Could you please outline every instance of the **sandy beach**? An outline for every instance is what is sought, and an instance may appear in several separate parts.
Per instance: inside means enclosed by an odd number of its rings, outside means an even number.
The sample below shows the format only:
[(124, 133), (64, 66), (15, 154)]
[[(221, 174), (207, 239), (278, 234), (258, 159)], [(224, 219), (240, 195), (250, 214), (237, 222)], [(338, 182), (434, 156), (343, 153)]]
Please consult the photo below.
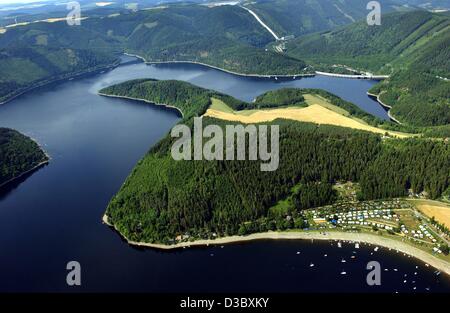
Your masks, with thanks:
[[(420, 260), (444, 273), (450, 275), (450, 263), (436, 257), (426, 252), (401, 241), (381, 236), (363, 233), (330, 232), (308, 231), (290, 231), (288, 232), (277, 232), (257, 233), (245, 236), (234, 236), (224, 237), (212, 240), (198, 240), (191, 242), (184, 242), (171, 245), (157, 244), (137, 242), (129, 240), (121, 234), (124, 239), (131, 245), (156, 249), (167, 250), (199, 246), (220, 245), (253, 241), (258, 240), (314, 240), (338, 240), (371, 244), (395, 250), (407, 254)], [(107, 215), (105, 214), (102, 219), (104, 223), (118, 231), (116, 227), (109, 222)]]

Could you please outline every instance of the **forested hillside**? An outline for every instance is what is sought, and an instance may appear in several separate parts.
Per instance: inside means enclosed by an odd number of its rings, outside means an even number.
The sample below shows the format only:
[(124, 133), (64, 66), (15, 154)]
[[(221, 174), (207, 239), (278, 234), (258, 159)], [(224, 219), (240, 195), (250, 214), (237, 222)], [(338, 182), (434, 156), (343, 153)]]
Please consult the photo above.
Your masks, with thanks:
[(113, 64), (116, 60), (114, 53), (118, 52), (119, 43), (115, 40), (86, 29), (68, 26), (64, 21), (56, 23), (35, 23), (25, 26), (9, 28), (5, 33), (0, 34), (0, 102), (5, 100), (31, 87), (57, 79), (100, 68)]
[(181, 5), (141, 12), (134, 15), (132, 20), (126, 16), (115, 17), (106, 22), (102, 20), (89, 21), (87, 26), (100, 30), (113, 36), (124, 38), (126, 51), (140, 55), (151, 61), (193, 61), (205, 63), (241, 73), (250, 74), (298, 74), (304, 71), (305, 63), (295, 59), (288, 58), (270, 51), (265, 51), (264, 47), (273, 39), (268, 31), (263, 28), (248, 12), (237, 6), (222, 6), (210, 8), (197, 5)]
[(415, 11), (406, 13), (394, 13), (384, 16), (381, 26), (369, 26), (364, 22), (353, 24), (338, 30), (310, 35), (298, 39), (290, 43), (288, 47), (289, 54), (293, 56), (299, 56), (321, 68), (331, 71), (338, 71), (342, 68), (335, 65), (344, 65), (364, 71), (369, 71), (382, 74), (390, 74), (391, 78), (383, 82), (372, 89), (373, 93), (381, 94), (381, 99), (384, 103), (393, 107), (391, 112), (397, 119), (410, 125), (421, 126), (444, 125), (450, 123), (450, 85), (448, 79), (450, 75), (450, 16), (430, 13), (425, 11)]
[[(193, 238), (208, 238), (214, 232), (220, 235), (238, 234), (241, 226), (250, 221), (264, 220), (265, 228), (256, 231), (265, 231), (277, 226), (274, 222), (278, 217), (270, 214), (269, 209), (279, 201), (290, 195), (291, 189), (296, 185), (299, 194), (308, 194), (308, 202), (297, 201), (295, 210), (299, 212), (308, 204), (328, 202), (334, 199), (329, 187), (337, 180), (359, 182), (361, 186), (360, 199), (373, 199), (405, 196), (410, 188), (417, 192), (426, 191), (431, 198), (438, 198), (449, 187), (450, 146), (442, 141), (421, 139), (400, 140), (396, 139), (383, 140), (377, 135), (340, 127), (278, 120), (272, 122), (280, 126), (280, 165), (275, 172), (260, 172), (260, 161), (174, 161), (170, 154), (173, 139), (168, 136), (158, 144), (139, 162), (118, 193), (111, 201), (107, 210), (110, 222), (129, 239), (137, 241), (171, 243), (177, 235), (189, 233)], [(197, 108), (190, 118), (182, 121), (193, 128), (192, 117), (201, 114), (205, 107), (189, 102), (200, 97), (200, 88), (191, 86), (192, 91), (162, 96), (164, 82), (160, 82), (156, 93), (148, 91), (146, 100), (157, 102), (164, 100), (175, 99), (169, 105)], [(285, 106), (285, 96), (270, 94), (260, 98)], [(214, 124), (224, 127), (229, 122), (203, 117), (203, 126)], [(229, 97), (221, 99), (231, 107), (241, 102)], [(293, 97), (298, 101), (298, 94), (290, 92)], [(127, 95), (133, 98), (134, 92)], [(142, 82), (137, 81), (138, 85), (143, 86)]]
[(29, 88), (56, 78), (60, 78), (113, 64), (120, 53), (127, 52), (140, 55), (151, 61), (192, 61), (205, 63), (240, 73), (253, 74), (299, 74), (306, 71), (304, 62), (269, 51), (264, 48), (273, 38), (247, 11), (237, 6), (211, 7), (192, 5), (177, 5), (134, 12), (129, 11), (105, 16), (83, 19), (80, 26), (68, 26), (65, 21), (53, 22), (42, 22), (8, 28), (0, 33), (0, 102)]
[(48, 160), (47, 156), (45, 154), (36, 143), (29, 138), (13, 130), (5, 128), (0, 128), (0, 185), (34, 168), (39, 164)]
[[(269, 46), (274, 41), (269, 32), (247, 11), (241, 7), (228, 5), (212, 7), (190, 4), (178, 4), (134, 12), (126, 11), (106, 16), (96, 16), (82, 20), (81, 26), (68, 26), (64, 21), (52, 23), (43, 22), (9, 28), (0, 35), (0, 102), (28, 89), (46, 82), (114, 64), (118, 55), (123, 52), (137, 54), (151, 61), (191, 61), (205, 63), (239, 73), (277, 75), (310, 73), (316, 70), (337, 71), (349, 71), (339, 64), (365, 71), (390, 74), (391, 78), (373, 88), (372, 92), (381, 95), (381, 100), (386, 104), (393, 107), (391, 113), (406, 126), (429, 126), (444, 125), (450, 122), (449, 95), (449, 44), (450, 16), (446, 14), (434, 14), (423, 11), (384, 14), (381, 26), (369, 26), (363, 21), (335, 30), (303, 36), (287, 42), (287, 53), (275, 53)], [(305, 13), (294, 8), (293, 0), (244, 3), (253, 10), (261, 10), (261, 14), (272, 13), (267, 19), (286, 23), (298, 20), (311, 26), (305, 32), (317, 30), (316, 24), (324, 18), (332, 24), (323, 23), (327, 29), (341, 24), (333, 17), (344, 16), (342, 10), (359, 10), (358, 0), (347, 0), (336, 3), (329, 0), (321, 2), (311, 1), (298, 3), (305, 6)], [(338, 14), (329, 8), (341, 9)], [(314, 23), (308, 20), (317, 17)]]
[[(320, 31), (332, 29), (340, 26), (347, 25), (359, 20), (365, 19), (369, 11), (366, 8), (368, 1), (362, 0), (343, 0), (339, 1), (331, 0), (262, 0), (258, 1), (250, 1), (244, 2), (244, 5), (259, 15), (280, 37), (283, 36), (293, 35), (298, 36)], [(385, 13), (401, 9), (394, 1), (383, 1), (382, 12)]]
[(221, 99), (231, 107), (236, 110), (244, 109), (247, 105), (246, 103), (224, 94), (198, 87), (186, 82), (172, 80), (162, 81), (151, 79), (139, 79), (128, 81), (107, 87), (99, 91), (100, 94), (108, 95), (123, 96), (146, 100), (158, 104), (166, 104), (177, 108), (182, 112), (185, 120), (189, 119), (195, 116), (199, 116), (203, 114), (211, 104), (212, 97)]

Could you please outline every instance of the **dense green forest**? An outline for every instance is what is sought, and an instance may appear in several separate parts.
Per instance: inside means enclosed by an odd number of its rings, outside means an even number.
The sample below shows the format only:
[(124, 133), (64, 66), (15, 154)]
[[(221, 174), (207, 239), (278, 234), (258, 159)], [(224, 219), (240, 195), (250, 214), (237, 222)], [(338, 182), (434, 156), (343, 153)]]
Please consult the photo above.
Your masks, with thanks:
[[(339, 127), (281, 120), (272, 122), (280, 127), (280, 165), (276, 172), (260, 172), (260, 162), (250, 161), (174, 161), (170, 152), (173, 139), (168, 135), (156, 145), (149, 152), (136, 166), (118, 193), (111, 201), (107, 209), (110, 220), (119, 231), (131, 240), (170, 243), (178, 234), (189, 234), (194, 238), (208, 237), (214, 232), (220, 235), (242, 234), (253, 231), (248, 222), (264, 219), (268, 222), (265, 230), (278, 225), (269, 209), (280, 200), (292, 195), (298, 214), (306, 207), (324, 204), (336, 200), (330, 185), (337, 181), (351, 181), (360, 183), (359, 199), (373, 199), (405, 196), (410, 188), (417, 192), (426, 191), (431, 198), (438, 198), (449, 186), (450, 146), (443, 141), (423, 139), (382, 139), (378, 136), (370, 133)], [(189, 107), (189, 102), (204, 98), (198, 87), (183, 85), (184, 93), (162, 96), (164, 82), (159, 82), (155, 92), (146, 92), (147, 100), (156, 102), (174, 99), (167, 103), (178, 107)], [(182, 122), (193, 128), (192, 118), (205, 110), (206, 100), (203, 104), (191, 103), (192, 109)], [(203, 117), (203, 127), (213, 124), (225, 127), (229, 122)], [(244, 108), (241, 101), (228, 97), (222, 97), (223, 101), (233, 107)], [(285, 105), (284, 98), (271, 96), (272, 102), (283, 99), (279, 104)], [(297, 186), (295, 194), (291, 194), (293, 186)], [(124, 84), (131, 93), (135, 90)], [(203, 90), (208, 97), (211, 91)], [(298, 100), (298, 94), (290, 93), (295, 95), (294, 99)], [(137, 81), (138, 85), (145, 86), (142, 82)], [(265, 231), (259, 227), (256, 231)], [(134, 92), (127, 95), (133, 97)]]
[(46, 155), (34, 141), (14, 130), (4, 128), (0, 128), (0, 185), (34, 168), (39, 164), (48, 160)]
[(161, 104), (166, 104), (175, 107), (181, 111), (185, 120), (189, 119), (195, 116), (199, 116), (206, 112), (207, 108), (211, 105), (211, 97), (221, 99), (231, 107), (236, 110), (240, 110), (247, 107), (247, 103), (236, 99), (227, 95), (211, 90), (204, 89), (183, 81), (169, 80), (163, 81), (152, 79), (139, 79), (128, 81), (107, 87), (99, 91), (100, 94), (123, 96), (147, 100), (154, 103)]
[[(258, 1), (249, 1), (243, 4), (252, 10), (280, 36), (287, 36), (292, 35), (299, 36), (315, 32), (332, 29), (340, 26), (347, 25), (359, 20), (365, 19), (368, 13), (366, 0), (343, 0), (339, 1), (331, 0), (311, 0), (307, 1), (295, 0), (262, 0)], [(382, 13), (385, 13), (398, 10), (403, 10), (394, 1), (388, 0), (383, 0)]]
[[(250, 13), (238, 6), (224, 6), (210, 7), (193, 4), (173, 4), (168, 6), (134, 12), (121, 10), (119, 14), (103, 15), (94, 15), (82, 21), (80, 26), (70, 27), (64, 21), (52, 23), (42, 22), (8, 28), (0, 37), (0, 102), (33, 86), (37, 86), (56, 78), (61, 78), (114, 64), (118, 55), (123, 52), (141, 55), (150, 61), (191, 61), (204, 63), (245, 74), (265, 74), (276, 75), (310, 73), (315, 70), (350, 71), (344, 67), (335, 65), (346, 65), (356, 69), (391, 74), (391, 78), (373, 88), (372, 92), (381, 94), (381, 100), (394, 108), (391, 113), (407, 127), (446, 125), (450, 122), (449, 96), (450, 92), (447, 80), (450, 76), (448, 51), (450, 19), (449, 14), (435, 14), (425, 11), (409, 11), (384, 14), (382, 25), (375, 27), (368, 26), (364, 20), (353, 23), (352, 19), (363, 19), (367, 11), (360, 0), (347, 0), (336, 3), (332, 0), (300, 2), (289, 0), (277, 0), (243, 4), (260, 14), (261, 18), (282, 35), (296, 34), (301, 36), (287, 42), (287, 53), (275, 53), (271, 46), (275, 39), (262, 27)], [(398, 11), (399, 7), (390, 2), (382, 7), (387, 11)], [(333, 29), (319, 33), (307, 34), (320, 29)], [(297, 21), (301, 24), (297, 30)]]
[(345, 65), (363, 71), (367, 70), (378, 73), (391, 74), (390, 78), (372, 88), (371, 92), (381, 95), (381, 99), (384, 103), (393, 107), (391, 113), (398, 119), (408, 125), (417, 126), (425, 126), (444, 125), (450, 123), (450, 85), (447, 79), (450, 77), (450, 16), (446, 14), (434, 14), (424, 11), (414, 11), (405, 13), (395, 13), (384, 15), (381, 26), (368, 26), (364, 21), (336, 30), (305, 36), (293, 41), (288, 44), (288, 52), (292, 57), (300, 56), (308, 62), (328, 71), (336, 71), (342, 68), (335, 65)]
[(271, 51), (267, 51), (263, 48), (274, 39), (248, 12), (237, 6), (220, 6), (211, 8), (197, 5), (173, 5), (166, 8), (134, 13), (132, 17), (124, 15), (107, 19), (87, 21), (87, 27), (97, 30), (123, 40), (124, 48), (127, 52), (138, 54), (151, 61), (192, 61), (204, 63), (241, 73), (250, 74), (298, 74), (304, 72), (305, 63), (299, 60), (283, 56)]
[(42, 22), (8, 28), (5, 33), (0, 33), (0, 102), (31, 87), (47, 81), (115, 64), (120, 53), (127, 52), (140, 55), (152, 61), (191, 61), (205, 63), (240, 73), (253, 74), (299, 74), (307, 71), (303, 61), (278, 54), (264, 48), (273, 38), (248, 12), (236, 6), (211, 7), (192, 5), (171, 5), (166, 8), (129, 12), (98, 17), (94, 16), (82, 21), (80, 26), (70, 26), (64, 21), (51, 23)]
[(52, 80), (63, 78), (112, 65), (116, 62), (117, 58), (114, 54), (119, 52), (119, 43), (115, 40), (83, 28), (71, 27), (62, 21), (57, 23), (34, 23), (30, 25), (10, 28), (4, 34), (0, 34), (0, 102), (4, 101), (10, 97), (26, 90)]

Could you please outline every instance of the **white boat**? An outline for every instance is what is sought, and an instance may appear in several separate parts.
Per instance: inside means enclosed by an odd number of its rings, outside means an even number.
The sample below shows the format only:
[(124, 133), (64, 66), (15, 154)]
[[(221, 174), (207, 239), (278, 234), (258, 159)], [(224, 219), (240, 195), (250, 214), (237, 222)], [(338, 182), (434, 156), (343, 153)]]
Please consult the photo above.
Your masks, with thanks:
[(375, 247), (374, 250), (376, 253), (378, 251), (379, 247)]
[(346, 275), (347, 273), (344, 271), (339, 274), (343, 275)]
[(342, 263), (346, 263), (346, 260), (342, 259), (341, 262)]
[(356, 243), (355, 246), (356, 249), (359, 249), (360, 248), (359, 243)]
[(341, 242), (338, 242), (337, 244), (340, 249), (342, 246)]
[(300, 253), (300, 251), (297, 251), (296, 254), (299, 255)]
[(314, 264), (312, 263), (311, 262), (310, 267), (314, 267)]

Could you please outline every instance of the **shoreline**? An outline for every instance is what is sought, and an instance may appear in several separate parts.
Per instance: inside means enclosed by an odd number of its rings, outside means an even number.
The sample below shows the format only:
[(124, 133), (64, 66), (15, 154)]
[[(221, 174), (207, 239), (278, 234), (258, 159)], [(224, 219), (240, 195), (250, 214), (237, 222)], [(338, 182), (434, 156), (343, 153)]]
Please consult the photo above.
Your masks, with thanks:
[(205, 63), (194, 61), (147, 61), (144, 57), (134, 54), (128, 53), (124, 53), (125, 55), (135, 57), (141, 60), (146, 64), (193, 64), (200, 65), (206, 67), (224, 72), (230, 74), (238, 76), (246, 77), (261, 78), (293, 78), (314, 77), (317, 75), (314, 73), (292, 74), (286, 75), (288, 74), (248, 74), (236, 72)]
[(390, 106), (382, 102), (380, 98), (381, 94), (373, 94), (368, 91), (367, 90), (367, 95), (370, 97), (375, 98), (376, 101), (383, 107), (387, 110), (387, 115), (388, 113), (389, 118), (400, 125), (402, 125), (402, 123), (394, 117), (392, 115), (390, 112), (390, 111), (392, 108), (392, 106)]
[(58, 77), (36, 83), (16, 93), (9, 96), (4, 100), (0, 102), (0, 106), (1, 105), (5, 104), (29, 92), (42, 87), (55, 83), (76, 78), (80, 76), (87, 75), (99, 71), (105, 70), (112, 69), (120, 65), (120, 58), (119, 60), (111, 64), (99, 67), (100, 68), (91, 68), (81, 72), (67, 74), (67, 76), (63, 77)]
[(238, 236), (238, 235), (214, 239), (198, 240), (191, 242), (183, 242), (171, 245), (149, 243), (132, 241), (127, 238), (110, 222), (108, 217), (105, 212), (102, 218), (103, 223), (112, 228), (130, 245), (140, 247), (169, 251), (182, 248), (197, 247), (202, 247), (249, 242), (259, 240), (332, 240), (336, 241), (338, 240), (371, 244), (384, 247), (390, 249), (396, 250), (422, 261), (444, 273), (450, 276), (450, 263), (440, 259), (420, 249), (406, 243), (394, 239), (371, 234), (361, 233), (331, 232), (322, 232), (318, 231), (310, 232), (301, 231), (279, 232), (256, 233), (245, 236)]
[(102, 92), (97, 92), (97, 94), (101, 96), (114, 98), (125, 99), (129, 100), (140, 101), (150, 104), (154, 105), (177, 110), (181, 115), (183, 119), (184, 118), (184, 114), (179, 108), (167, 104), (159, 103), (152, 102), (148, 100), (140, 98), (135, 98), (133, 97), (116, 95), (101, 93)]
[(332, 73), (326, 72), (316, 71), (314, 72), (318, 75), (334, 77), (340, 78), (357, 79), (376, 80), (378, 81), (389, 78), (389, 76), (387, 75), (356, 75), (344, 74)]
[(24, 172), (23, 172), (17, 176), (12, 178), (5, 182), (0, 184), (0, 188), (4, 187), (11, 183), (32, 172), (50, 163), (51, 157), (39, 143), (34, 138), (27, 136), (28, 138), (37, 144), (46, 157), (46, 160), (44, 160), (39, 163), (32, 168)]

